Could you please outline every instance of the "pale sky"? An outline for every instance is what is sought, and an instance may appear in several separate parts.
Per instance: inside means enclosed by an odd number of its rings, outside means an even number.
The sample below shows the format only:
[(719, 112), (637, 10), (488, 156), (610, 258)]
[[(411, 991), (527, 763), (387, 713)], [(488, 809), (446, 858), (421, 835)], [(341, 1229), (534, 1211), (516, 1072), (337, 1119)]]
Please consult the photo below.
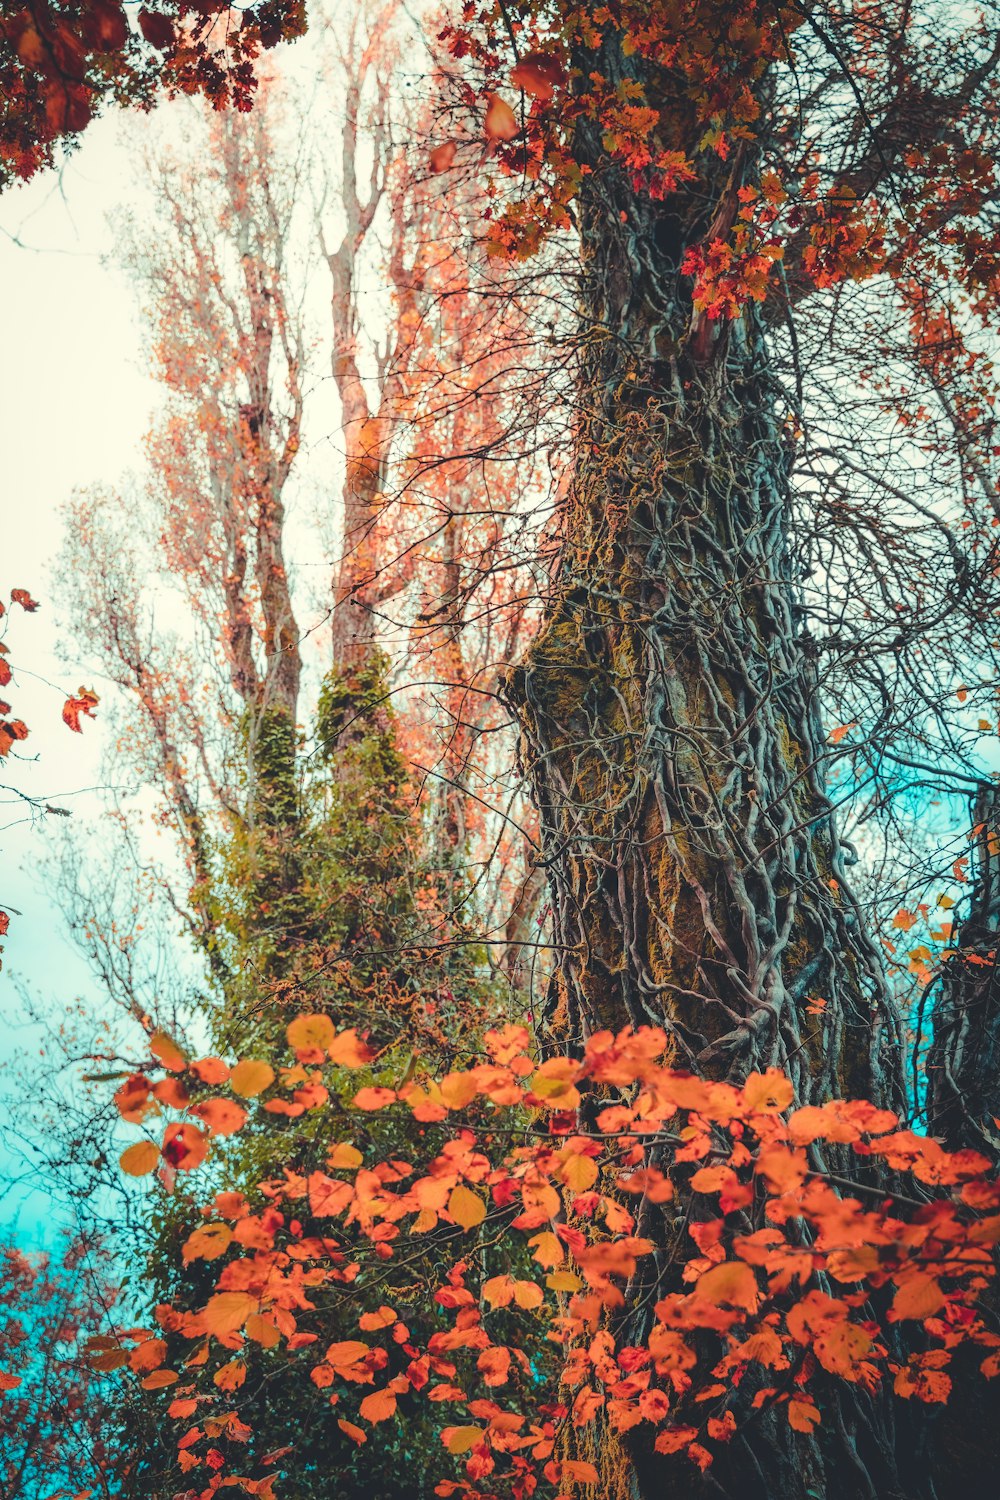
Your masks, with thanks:
[[(0, 274), (5, 288), (0, 396), (0, 473), (3, 489), (3, 561), (0, 589), (25, 588), (40, 602), (38, 612), (28, 616), (13, 606), (6, 636), (16, 677), (5, 694), (31, 730), (20, 761), (7, 763), (3, 780), (22, 791), (80, 814), (98, 814), (102, 724), (87, 722), (82, 736), (70, 733), (60, 719), (64, 697), (83, 683), (101, 689), (73, 659), (73, 642), (58, 640), (53, 570), (61, 533), (60, 509), (76, 485), (115, 479), (122, 469), (141, 464), (141, 444), (157, 394), (144, 369), (132, 290), (114, 265), (101, 260), (112, 247), (105, 215), (118, 199), (128, 170), (119, 118), (112, 116), (94, 124), (60, 176), (50, 172), (0, 198)], [(50, 817), (33, 826), (29, 807), (9, 793), (0, 795), (0, 902), (22, 915), (12, 917), (0, 980), (0, 1058), (32, 1040), (24, 1025), (23, 985), (55, 1005), (88, 986), (87, 969), (68, 940), (36, 866), (45, 853), (47, 830), (62, 821)], [(27, 1202), (7, 1201), (0, 1209), (0, 1224), (19, 1210), (23, 1230), (30, 1230), (45, 1201), (36, 1194)]]

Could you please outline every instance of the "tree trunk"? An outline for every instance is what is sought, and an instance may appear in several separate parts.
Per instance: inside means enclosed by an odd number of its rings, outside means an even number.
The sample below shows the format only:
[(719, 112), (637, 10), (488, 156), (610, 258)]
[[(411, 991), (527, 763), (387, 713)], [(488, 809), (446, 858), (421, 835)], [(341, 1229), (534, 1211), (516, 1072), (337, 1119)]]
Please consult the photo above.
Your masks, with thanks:
[[(877, 952), (845, 875), (845, 856), (823, 780), (824, 739), (809, 637), (803, 633), (788, 528), (791, 452), (778, 410), (763, 317), (754, 302), (735, 321), (704, 319), (679, 268), (689, 246), (725, 234), (736, 216), (739, 188), (755, 180), (752, 147), (703, 176), (696, 191), (656, 201), (603, 159), (596, 126), (580, 127), (577, 159), (591, 167), (581, 204), (583, 251), (583, 354), (578, 447), (564, 558), (543, 628), (507, 686), (525, 736), (550, 877), (558, 968), (546, 1009), (551, 1045), (573, 1051), (596, 1029), (653, 1024), (667, 1028), (676, 1066), (733, 1082), (772, 1064), (789, 1072), (801, 1103), (851, 1095), (900, 1109), (904, 1100), (900, 1031)], [(633, 1447), (626, 1481), (603, 1477), (608, 1495), (727, 1495), (733, 1500), (839, 1500), (927, 1495), (916, 1438), (893, 1427), (910, 1419), (890, 1399), (846, 1389), (827, 1393), (823, 1424), (811, 1439), (791, 1433), (784, 1418), (737, 1411), (739, 1435), (704, 1478), (687, 1465)], [(585, 78), (595, 66), (612, 84), (645, 68), (644, 89), (669, 88), (607, 36), (600, 53), (580, 62)], [(633, 1287), (624, 1316), (626, 1342), (643, 1341), (655, 1296), (676, 1285), (678, 1256), (668, 1282)], [(640, 1229), (677, 1252), (676, 1233), (664, 1218)], [(696, 154), (682, 119), (677, 138), (656, 145)]]
[(933, 1014), (933, 1037), (927, 1060), (929, 1133), (943, 1138), (951, 1149), (970, 1148), (997, 1157), (1000, 1149), (1000, 1037), (1000, 990), (996, 967), (996, 953), (1000, 923), (1000, 787), (984, 782), (975, 797), (973, 811), (974, 870), (969, 912), (959, 929), (959, 950), (947, 966)]

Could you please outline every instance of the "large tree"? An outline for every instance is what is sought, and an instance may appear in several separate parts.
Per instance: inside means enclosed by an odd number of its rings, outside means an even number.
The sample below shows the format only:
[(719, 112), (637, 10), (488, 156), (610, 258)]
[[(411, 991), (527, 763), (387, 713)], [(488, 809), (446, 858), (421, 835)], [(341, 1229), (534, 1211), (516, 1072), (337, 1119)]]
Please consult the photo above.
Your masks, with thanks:
[[(935, 755), (940, 776), (960, 766), (957, 729), (943, 721), (941, 678), (964, 700), (948, 658), (915, 667), (940, 644), (939, 613), (961, 620), (969, 671), (992, 678), (993, 479), (984, 334), (996, 309), (995, 183), (997, 16), (946, 17), (932, 6), (864, 14), (850, 7), (694, 4), (496, 8), (486, 26), (452, 33), (456, 53), (472, 53), (484, 71), (485, 127), (513, 174), (530, 162), (543, 187), (499, 216), (494, 247), (516, 255), (572, 212), (581, 248), (579, 419), (565, 549), (540, 634), (511, 675), (509, 693), (523, 724), (552, 888), (558, 967), (547, 1010), (552, 1046), (577, 1050), (595, 1030), (665, 1024), (678, 1066), (734, 1082), (772, 1064), (787, 1071), (803, 1104), (850, 1093), (905, 1109), (903, 1020), (869, 924), (849, 881), (830, 775), (841, 739), (860, 723), (869, 761), (891, 760), (897, 795), (913, 785), (899, 767)], [(931, 1475), (907, 1424), (866, 1394), (842, 1393), (830, 1429), (814, 1438), (782, 1438), (764, 1421), (747, 1423), (704, 1491), (744, 1496), (942, 1494), (955, 1476)], [(935, 1121), (992, 1146), (990, 1066), (994, 1009), (980, 998), (968, 1014), (957, 1056), (955, 978), (946, 988), (952, 1058), (968, 1108)], [(899, 482), (889, 469), (902, 447), (889, 429), (851, 460), (849, 411), (862, 381), (890, 419), (915, 425), (936, 457), (952, 445), (953, 468), (914, 469)], [(939, 558), (897, 574), (874, 515), (854, 508), (865, 494), (901, 503), (900, 549), (912, 546), (915, 522)], [(823, 319), (821, 351), (838, 376), (825, 444), (814, 404), (820, 382), (800, 358)], [(693, 1488), (639, 1445), (632, 1483), (644, 1496)], [(631, 1342), (650, 1328), (649, 1301), (667, 1282), (636, 1277), (623, 1319)], [(838, 540), (809, 507), (847, 480), (846, 495), (825, 517), (852, 531), (859, 554), (842, 570)], [(866, 675), (883, 698), (850, 714), (849, 674)], [(507, 67), (522, 90), (520, 118), (498, 92)], [(877, 275), (881, 307), (857, 285)], [(654, 1235), (670, 1246), (672, 1206)]]

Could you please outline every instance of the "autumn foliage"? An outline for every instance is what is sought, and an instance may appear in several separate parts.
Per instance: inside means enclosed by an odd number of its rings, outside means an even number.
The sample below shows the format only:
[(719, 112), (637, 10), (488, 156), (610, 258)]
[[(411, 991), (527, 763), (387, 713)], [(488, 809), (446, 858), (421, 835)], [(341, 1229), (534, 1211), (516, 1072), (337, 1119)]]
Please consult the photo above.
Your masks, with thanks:
[[(133, 1423), (122, 1473), (134, 1490), (207, 1500), (225, 1487), (275, 1500), (335, 1475), (342, 1490), (419, 1481), (444, 1498), (727, 1496), (727, 1500), (944, 1500), (936, 1435), (996, 1402), (1000, 1009), (996, 997), (1000, 798), (977, 745), (996, 728), (997, 445), (993, 351), (1000, 278), (996, 16), (742, 1), (467, 6), (434, 20), (424, 96), (397, 98), (404, 6), (352, 10), (322, 68), (344, 91), (336, 183), (300, 231), (303, 180), (268, 79), (248, 120), (217, 116), (202, 138), (211, 169), (190, 158), (155, 169), (157, 234), (130, 251), (152, 323), (150, 354), (169, 397), (147, 445), (151, 479), (133, 509), (112, 492), (76, 498), (73, 616), (117, 691), (117, 757), (154, 786), (153, 828), (176, 833), (178, 866), (142, 856), (145, 809), (117, 809), (135, 886), (186, 932), (198, 969), (192, 1025), (169, 1025), (134, 961), (144, 923), (80, 899), (75, 926), (141, 1045), (102, 1043), (100, 1083), (114, 1077), (114, 1191), (144, 1225), (146, 1305), (95, 1334), (88, 1359)], [(299, 7), (195, 5), (59, 7), (38, 1), (2, 23), (7, 175), (30, 175), (108, 94), (148, 103), (160, 89), (249, 106), (259, 51), (302, 28)], [(319, 625), (307, 628), (290, 511), (308, 442), (311, 337), (289, 263), (298, 232), (324, 275), (329, 379), (341, 416)], [(927, 854), (938, 798), (974, 803), (958, 854)], [(145, 588), (183, 601), (177, 637), (158, 626)], [(82, 687), (62, 715), (79, 732), (98, 700)], [(140, 1435), (170, 1433), (162, 1473)], [(0, 755), (27, 731), (4, 719)], [(324, 640), (319, 673), (303, 647)]]
[(56, 144), (77, 138), (106, 99), (148, 106), (159, 91), (203, 94), (217, 105), (230, 103), (248, 109), (256, 82), (254, 64), (261, 50), (304, 30), (303, 6), (295, 0), (265, 0), (258, 6), (237, 10), (221, 0), (169, 0), (129, 12), (116, 0), (28, 0), (24, 5), (7, 7), (0, 28), (0, 185), (29, 177), (52, 160)]
[[(300, 1016), (287, 1027), (287, 1059), (186, 1059), (166, 1037), (153, 1038), (154, 1063), (118, 1088), (118, 1112), (144, 1135), (122, 1152), (121, 1169), (134, 1176), (155, 1173), (167, 1189), (177, 1173), (199, 1173), (209, 1195), (183, 1247), (183, 1263), (209, 1262), (211, 1273), (202, 1302), (156, 1308), (157, 1327), (108, 1340), (94, 1362), (103, 1371), (128, 1362), (147, 1390), (163, 1390), (178, 1431), (180, 1469), (206, 1498), (234, 1479), (249, 1493), (271, 1494), (281, 1461), (254, 1454), (253, 1433), (241, 1420), (241, 1395), (260, 1348), (281, 1354), (291, 1378), (327, 1391), (348, 1441), (363, 1445), (373, 1425), (405, 1419), (399, 1403), (434, 1402), (443, 1446), (458, 1460), (456, 1477), (437, 1486), (441, 1495), (566, 1493), (599, 1477), (590, 1464), (563, 1456), (561, 1433), (604, 1419), (619, 1434), (643, 1424), (658, 1453), (684, 1452), (701, 1469), (756, 1411), (773, 1410), (800, 1433), (820, 1425), (832, 1381), (873, 1389), (886, 1380), (904, 1401), (946, 1402), (955, 1351), (978, 1345), (983, 1376), (1000, 1374), (1000, 1339), (979, 1302), (995, 1277), (993, 1248), (1000, 1239), (1000, 1189), (983, 1155), (948, 1151), (863, 1100), (795, 1108), (791, 1084), (778, 1070), (750, 1075), (742, 1087), (706, 1081), (664, 1065), (665, 1034), (653, 1029), (591, 1036), (581, 1058), (533, 1056), (527, 1030), (514, 1024), (485, 1034), (480, 1055), (440, 1077), (417, 1075), (395, 1087), (394, 1060), (324, 1015)], [(212, 1189), (212, 1154), (217, 1142), (267, 1117), (312, 1118), (309, 1153), (250, 1194)], [(371, 1147), (373, 1119), (390, 1110), (414, 1121), (422, 1148), (381, 1160)], [(323, 1346), (324, 1307), (350, 1287), (357, 1335)], [(672, 1243), (685, 1262), (678, 1290), (657, 1297), (655, 1259)], [(638, 1339), (622, 1295), (648, 1284), (656, 1300), (648, 1330)], [(423, 1342), (410, 1331), (415, 1300), (438, 1309), (437, 1329)], [(900, 1355), (895, 1334), (902, 1323), (923, 1328), (920, 1350)], [(874, 1185), (873, 1164), (891, 1169), (893, 1190)]]

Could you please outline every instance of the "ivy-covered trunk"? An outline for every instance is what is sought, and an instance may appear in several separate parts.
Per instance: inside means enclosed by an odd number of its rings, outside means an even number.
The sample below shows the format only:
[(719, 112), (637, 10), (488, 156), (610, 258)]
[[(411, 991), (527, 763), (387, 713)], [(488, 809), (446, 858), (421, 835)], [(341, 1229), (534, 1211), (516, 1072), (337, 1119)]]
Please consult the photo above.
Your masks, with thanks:
[[(693, 304), (691, 279), (680, 272), (687, 250), (728, 231), (739, 207), (738, 189), (755, 180), (756, 156), (749, 145), (704, 171), (694, 189), (656, 200), (606, 159), (592, 126), (578, 130), (578, 159), (591, 169), (582, 194), (583, 313), (578, 445), (565, 555), (543, 628), (508, 685), (525, 737), (551, 887), (557, 968), (546, 1010), (551, 1046), (575, 1050), (594, 1030), (653, 1024), (667, 1028), (676, 1067), (734, 1082), (774, 1065), (790, 1074), (800, 1103), (853, 1095), (899, 1109), (903, 1101), (901, 1041), (879, 956), (850, 886), (833, 810), (824, 785), (825, 734), (788, 535), (793, 444), (773, 377), (763, 312), (754, 301), (735, 319), (708, 320)], [(606, 1494), (635, 1497), (725, 1495), (734, 1500), (843, 1500), (932, 1495), (918, 1441), (890, 1397), (846, 1388), (827, 1397), (822, 1425), (812, 1437), (791, 1432), (785, 1419), (752, 1410), (749, 1380), (732, 1443), (706, 1476), (643, 1448), (640, 1429), (627, 1434), (624, 1461), (607, 1459), (617, 1439), (602, 1443)], [(694, 1252), (682, 1206), (643, 1207), (638, 1231), (661, 1244), (655, 1284), (637, 1279), (627, 1291), (619, 1337), (642, 1344), (657, 1296), (679, 1288), (683, 1261)], [(586, 64), (614, 82), (644, 66), (607, 41)], [(677, 137), (656, 146), (697, 155), (678, 104)]]
[[(899, 1036), (878, 956), (851, 890), (823, 773), (825, 750), (810, 639), (803, 629), (788, 534), (792, 439), (784, 429), (761, 308), (751, 301), (740, 318), (709, 320), (692, 306), (691, 279), (679, 273), (686, 252), (735, 210), (738, 190), (755, 176), (754, 153), (742, 147), (734, 164), (717, 163), (713, 203), (699, 191), (658, 200), (636, 192), (620, 168), (600, 168), (597, 144), (582, 140), (596, 164), (582, 207), (585, 301), (579, 438), (567, 551), (544, 628), (510, 684), (528, 742), (555, 900), (556, 943), (563, 956), (548, 1018), (557, 1036), (572, 1045), (598, 1027), (658, 1023), (670, 1029), (677, 1065), (739, 1081), (751, 1068), (788, 1068), (802, 1101), (853, 1093), (896, 1104), (901, 1097)], [(607, 74), (616, 58), (605, 48), (600, 65)]]
[(996, 963), (1000, 926), (1000, 789), (993, 783), (982, 783), (972, 805), (973, 880), (969, 908), (958, 930), (959, 949), (946, 966), (932, 1012), (932, 1041), (927, 1058), (929, 1129), (954, 1149), (969, 1148), (1000, 1158), (1000, 991)]

